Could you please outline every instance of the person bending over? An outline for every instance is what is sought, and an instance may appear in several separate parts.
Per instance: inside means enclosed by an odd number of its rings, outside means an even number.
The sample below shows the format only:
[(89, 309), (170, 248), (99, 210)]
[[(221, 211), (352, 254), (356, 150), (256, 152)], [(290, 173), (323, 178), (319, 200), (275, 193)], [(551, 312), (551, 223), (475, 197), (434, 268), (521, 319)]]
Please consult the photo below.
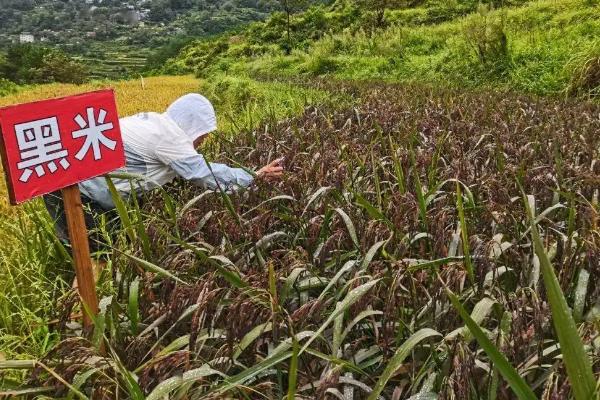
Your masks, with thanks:
[[(133, 184), (127, 179), (112, 179), (121, 198), (129, 198), (133, 187), (137, 195), (166, 184), (179, 177), (203, 188), (230, 192), (251, 185), (255, 178), (276, 179), (282, 175), (283, 169), (280, 159), (274, 161), (252, 174), (241, 168), (233, 168), (223, 164), (207, 162), (204, 157), (196, 149), (209, 134), (217, 129), (217, 120), (214, 108), (208, 99), (199, 94), (187, 94), (171, 104), (164, 113), (146, 112), (119, 119), (126, 158), (126, 166), (116, 172), (134, 174), (143, 178)], [(95, 215), (108, 213), (116, 207), (104, 177), (98, 177), (79, 183), (84, 208), (86, 224), (89, 230), (96, 228)], [(64, 242), (68, 241), (67, 225), (60, 191), (43, 196), (46, 206), (55, 223), (58, 236)], [(92, 254), (101, 251), (100, 237), (96, 235), (89, 241)], [(97, 265), (95, 273), (102, 267)]]

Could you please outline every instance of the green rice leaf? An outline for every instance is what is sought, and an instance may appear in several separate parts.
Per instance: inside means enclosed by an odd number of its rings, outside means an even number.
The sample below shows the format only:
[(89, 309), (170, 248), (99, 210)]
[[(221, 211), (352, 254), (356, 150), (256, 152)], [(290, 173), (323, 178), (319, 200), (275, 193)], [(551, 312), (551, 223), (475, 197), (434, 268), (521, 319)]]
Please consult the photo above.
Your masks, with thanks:
[[(496, 301), (488, 297), (484, 297), (474, 306), (473, 310), (470, 315), (474, 322), (478, 324), (481, 324), (485, 318), (489, 315), (492, 310), (493, 305), (497, 303)], [(460, 334), (468, 344), (473, 338), (471, 333), (467, 326), (457, 329), (446, 335), (445, 340), (452, 339)]]
[[(13, 390), (6, 390), (2, 389), (0, 392), (0, 395), (3, 399), (6, 395), (7, 398), (32, 398), (31, 396), (40, 395), (45, 393), (54, 392), (57, 390), (53, 387), (34, 387), (32, 388), (28, 388)], [(87, 396), (82, 398), (87, 399)], [(39, 397), (32, 397), (37, 398)]]
[(236, 360), (246, 348), (263, 334), (272, 330), (272, 322), (261, 324), (256, 326), (242, 338), (237, 345), (237, 347), (232, 357), (233, 360)]
[(375, 285), (381, 280), (377, 279), (357, 287), (349, 292), (343, 300), (337, 304), (335, 309), (321, 326), (303, 346), (299, 354), (302, 354), (310, 345), (333, 321), (339, 314), (344, 312), (364, 295)]
[(112, 180), (109, 176), (105, 176), (105, 179), (110, 192), (111, 196), (120, 219), (123, 227), (132, 243), (136, 240), (135, 228), (129, 216), (128, 210), (126, 205), (123, 199), (118, 192)]
[[(262, 372), (286, 360), (292, 356), (293, 352), (288, 350), (284, 350), (282, 351), (275, 351), (268, 357), (261, 362), (247, 369), (236, 375), (226, 379), (224, 383), (214, 390), (218, 393), (224, 393), (250, 380)], [(289, 342), (286, 347), (289, 349), (290, 345)]]
[(329, 282), (322, 292), (321, 293), (318, 298), (317, 301), (322, 301), (325, 296), (327, 293), (343, 275), (352, 269), (356, 264), (356, 260), (350, 260), (343, 265), (336, 274)]
[(383, 315), (383, 312), (378, 310), (365, 310), (358, 314), (346, 327), (342, 333), (340, 339), (340, 344), (357, 324), (366, 318), (378, 315)]
[(139, 319), (139, 279), (137, 276), (131, 283), (129, 287), (128, 306), (128, 315), (132, 332), (133, 335), (137, 335)]
[(430, 260), (426, 260), (404, 259), (403, 261), (409, 264), (408, 271), (413, 272), (424, 269), (436, 269), (440, 266), (453, 262), (463, 261), (465, 257), (459, 256), (455, 256), (453, 257), (447, 257), (439, 259), (428, 261)]
[(235, 266), (232, 261), (225, 257), (220, 255), (208, 256), (207, 253), (200, 248), (166, 232), (161, 230), (164, 234), (181, 246), (191, 251), (201, 260), (215, 267), (221, 276), (234, 286), (238, 288), (248, 287), (248, 285), (234, 268)]
[(588, 290), (588, 286), (590, 275), (585, 269), (580, 270), (575, 289), (573, 303), (573, 315), (576, 321), (582, 321), (585, 302)]
[(405, 359), (417, 344), (428, 338), (441, 335), (440, 333), (432, 329), (424, 328), (411, 335), (396, 351), (384, 370), (368, 398), (368, 400), (376, 400), (384, 389), (388, 382), (404, 361)]
[(0, 360), (0, 370), (15, 369), (34, 369), (37, 363), (37, 360)]
[(207, 376), (215, 375), (226, 376), (206, 364), (199, 368), (187, 371), (180, 376), (176, 376), (168, 379), (160, 383), (148, 396), (145, 400), (161, 400), (168, 397), (170, 393), (176, 390), (180, 387), (199, 380)]
[(288, 387), (287, 400), (294, 400), (296, 395), (297, 384), (298, 366), (298, 361), (299, 345), (298, 341), (296, 337), (292, 337), (292, 355), (289, 368), (288, 379)]
[[(86, 371), (81, 373), (77, 373), (74, 378), (72, 385), (74, 389), (79, 390), (85, 383), (91, 377), (96, 373), (102, 370), (99, 368), (91, 368)], [(70, 389), (66, 399), (69, 400), (73, 399), (75, 395), (74, 391)]]
[(381, 247), (385, 245), (389, 240), (390, 239), (382, 241), (381, 241), (374, 244), (367, 252), (367, 253), (362, 261), (359, 269), (363, 271), (366, 270), (369, 265)]
[(394, 230), (397, 228), (394, 225), (378, 208), (373, 205), (361, 195), (357, 192), (353, 192), (355, 198), (356, 204), (365, 209), (371, 218), (382, 221), (387, 225)]
[(356, 248), (360, 248), (359, 242), (357, 236), (355, 227), (352, 221), (345, 211), (340, 208), (336, 208), (335, 211), (340, 215), (346, 226), (349, 234)]
[(449, 298), (470, 331), (477, 340), (479, 344), (489, 357), (497, 369), (502, 375), (513, 391), (519, 400), (535, 400), (536, 397), (532, 390), (506, 358), (491, 341), (478, 325), (471, 317), (464, 308), (455, 294), (448, 291)]
[(166, 270), (154, 264), (127, 253), (121, 253), (136, 263), (142, 268), (151, 272), (153, 272), (160, 276), (167, 277), (172, 279), (183, 284), (187, 284), (185, 282), (173, 274)]
[(332, 188), (328, 186), (326, 187), (322, 187), (317, 190), (310, 198), (307, 202), (303, 211), (302, 214), (305, 214), (308, 209), (310, 208), (311, 204), (315, 201), (322, 195)]
[(460, 184), (457, 181), (456, 186), (456, 191), (457, 207), (459, 218), (461, 231), (461, 235), (463, 251), (465, 266), (471, 283), (474, 283), (475, 278), (474, 275), (474, 269), (471, 258), (470, 253), (469, 237), (468, 232), (464, 211), (463, 202), (463, 198)]
[(534, 211), (530, 205), (529, 199), (524, 196), (524, 202), (529, 217), (531, 234), (536, 254), (539, 258), (541, 270), (552, 314), (553, 323), (561, 346), (561, 350), (575, 399), (580, 400), (587, 400), (592, 398), (596, 392), (596, 380), (592, 371), (590, 359), (586, 352), (572, 315), (540, 236), (535, 220)]

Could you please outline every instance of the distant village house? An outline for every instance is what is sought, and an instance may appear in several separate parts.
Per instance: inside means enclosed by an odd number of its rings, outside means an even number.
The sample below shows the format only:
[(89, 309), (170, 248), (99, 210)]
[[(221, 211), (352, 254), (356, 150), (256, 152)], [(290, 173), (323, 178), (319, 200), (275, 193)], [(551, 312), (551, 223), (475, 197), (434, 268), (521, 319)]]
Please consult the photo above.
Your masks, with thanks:
[(35, 40), (35, 38), (33, 34), (26, 32), (24, 32), (19, 35), (19, 43), (33, 43)]

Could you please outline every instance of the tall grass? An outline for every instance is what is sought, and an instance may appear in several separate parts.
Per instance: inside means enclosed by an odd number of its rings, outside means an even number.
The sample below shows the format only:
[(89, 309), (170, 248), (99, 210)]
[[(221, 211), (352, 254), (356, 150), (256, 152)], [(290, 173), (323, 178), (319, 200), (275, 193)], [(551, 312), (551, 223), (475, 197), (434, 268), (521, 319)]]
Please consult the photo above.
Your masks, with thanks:
[(376, 32), (350, 30), (326, 36), (312, 43), (308, 49), (285, 57), (280, 54), (269, 54), (240, 60), (234, 57), (225, 58), (233, 70), (241, 69), (276, 74), (319, 76), (330, 76), (347, 80), (383, 80), (389, 82), (422, 82), (454, 87), (498, 87), (535, 94), (561, 96), (566, 92), (572, 95), (597, 97), (598, 87), (597, 51), (591, 52), (600, 34), (600, 9), (582, 0), (544, 0), (525, 3), (522, 7), (491, 9), (483, 7), (467, 16), (453, 16), (443, 23), (412, 26), (400, 23)]
[[(42, 358), (55, 344), (59, 336), (55, 331), (68, 321), (70, 309), (77, 316), (77, 308), (72, 309), (74, 297), (70, 285), (73, 275), (68, 252), (54, 236), (54, 228), (41, 202), (36, 201), (19, 207), (13, 207), (3, 204), (1, 211), (0, 239), (4, 243), (0, 250), (0, 285), (3, 295), (0, 301), (0, 358)], [(271, 121), (301, 113), (306, 105), (328, 102), (323, 92), (311, 89), (295, 89), (289, 84), (260, 84), (248, 79), (230, 80), (235, 84), (250, 85), (253, 98), (242, 98), (245, 94), (236, 88), (218, 91), (224, 84), (214, 83), (208, 87), (198, 80), (188, 77), (154, 77), (141, 80), (118, 82), (99, 82), (83, 85), (45, 85), (8, 97), (0, 98), (0, 104), (9, 104), (67, 95), (109, 86), (115, 88), (120, 114), (124, 115), (147, 110), (161, 111), (177, 97), (188, 92), (203, 92), (214, 100), (222, 116), (218, 136), (227, 142), (236, 132), (247, 131), (263, 121)], [(142, 213), (137, 202), (129, 204), (119, 202), (119, 214), (124, 231), (109, 238), (116, 251), (138, 268), (183, 282), (177, 276), (153, 264), (153, 252), (145, 226), (151, 219)], [(128, 314), (134, 334), (138, 330), (139, 302), (139, 279), (129, 273), (123, 275), (125, 284), (133, 286), (129, 289)], [(99, 290), (104, 297), (120, 292), (121, 288), (108, 280), (110, 269), (104, 273)], [(177, 223), (178, 204), (168, 193), (163, 191), (163, 202), (172, 205), (170, 219)], [(94, 342), (99, 345), (110, 321), (101, 316), (100, 323), (105, 328), (96, 332)], [(1, 386), (6, 389), (19, 385), (6, 376)], [(217, 139), (206, 147), (219, 149)], [(106, 230), (108, 226), (104, 220), (99, 229)], [(139, 247), (143, 251), (139, 258), (135, 254)], [(122, 253), (117, 249), (124, 249), (133, 246)], [(241, 115), (232, 112), (242, 110)]]
[[(54, 229), (42, 203), (38, 200), (19, 207), (9, 206), (4, 178), (0, 181), (0, 266), (0, 358), (15, 357), (42, 357), (55, 343), (58, 336), (54, 329), (61, 311), (56, 305), (70, 301), (70, 291), (73, 274), (68, 253), (54, 236)], [(110, 86), (115, 88), (121, 114), (125, 115), (152, 109), (161, 110), (177, 97), (191, 91), (198, 91), (201, 82), (191, 77), (155, 77), (142, 80), (115, 82), (97, 82), (81, 85), (50, 84), (34, 87), (0, 98), (0, 106), (68, 95)]]
[[(185, 398), (325, 398), (458, 398), (462, 399), (563, 398), (589, 396), (598, 377), (597, 324), (593, 311), (598, 287), (580, 271), (597, 275), (597, 190), (595, 182), (599, 122), (586, 116), (598, 114), (598, 105), (486, 93), (455, 92), (419, 86), (357, 85), (337, 91), (360, 94), (360, 103), (340, 108), (324, 105), (309, 107), (300, 116), (275, 123), (270, 117), (249, 131), (242, 127), (237, 135), (222, 135), (209, 145), (209, 159), (238, 161), (243, 166), (263, 165), (275, 156), (285, 155), (288, 173), (279, 184), (258, 183), (249, 191), (238, 193), (209, 192), (178, 184), (147, 196), (141, 206), (135, 203), (120, 206), (122, 228), (113, 244), (111, 279), (103, 279), (101, 311), (92, 341), (79, 337), (73, 327), (59, 327), (51, 350), (42, 361), (53, 373), (33, 362), (24, 365), (35, 370), (27, 390), (52, 387), (56, 396), (104, 396), (108, 398)], [(281, 107), (281, 86), (268, 86), (260, 93), (261, 84), (244, 79), (227, 80), (219, 108), (239, 99), (241, 104), (274, 101), (273, 108)], [(533, 216), (519, 200), (522, 192), (513, 175), (536, 200), (538, 214)], [(102, 343), (108, 351), (106, 357), (98, 353)], [(580, 316), (573, 319), (569, 306)]]

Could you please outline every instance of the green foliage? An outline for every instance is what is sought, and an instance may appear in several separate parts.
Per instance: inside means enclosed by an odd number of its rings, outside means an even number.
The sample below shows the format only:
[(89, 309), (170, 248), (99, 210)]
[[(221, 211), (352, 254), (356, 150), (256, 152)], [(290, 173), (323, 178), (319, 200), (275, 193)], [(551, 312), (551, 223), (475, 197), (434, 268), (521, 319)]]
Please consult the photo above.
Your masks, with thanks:
[(571, 78), (566, 90), (567, 95), (572, 96), (583, 96), (591, 98), (600, 98), (600, 41), (592, 43), (587, 51), (583, 51), (579, 54), (574, 56), (569, 62), (566, 67)]
[[(314, 82), (319, 89), (272, 80), (264, 82), (237, 75), (213, 74), (200, 90), (216, 101), (220, 129), (201, 148), (208, 159), (251, 168), (283, 155), (287, 171), (280, 183), (257, 182), (250, 190), (231, 193), (209, 191), (177, 183), (145, 196), (142, 208), (133, 202), (118, 204), (122, 227), (115, 231), (110, 265), (100, 280), (102, 305), (93, 342), (107, 344), (106, 356), (70, 326), (57, 328), (54, 334), (43, 324), (56, 296), (69, 291), (69, 285), (41, 284), (37, 274), (49, 254), (47, 239), (24, 236), (23, 246), (31, 248), (34, 264), (25, 268), (7, 256), (3, 270), (10, 301), (0, 302), (10, 326), (0, 331), (1, 350), (12, 361), (0, 363), (0, 369), (10, 369), (10, 380), (2, 376), (4, 387), (35, 391), (51, 385), (59, 396), (105, 392), (113, 398), (253, 397), (258, 390), (266, 398), (321, 398), (323, 393), (351, 393), (350, 397), (492, 399), (510, 395), (511, 388), (523, 398), (542, 398), (547, 393), (577, 391), (574, 374), (580, 376), (587, 395), (592, 385), (586, 355), (597, 365), (600, 355), (595, 336), (597, 322), (588, 315), (598, 297), (592, 280), (574, 278), (581, 268), (598, 273), (589, 260), (597, 254), (597, 184), (588, 177), (597, 172), (592, 164), (599, 144), (597, 106), (588, 102), (564, 101), (485, 91), (459, 91), (416, 84), (399, 85)], [(520, 191), (508, 171), (518, 171), (526, 191), (535, 195), (543, 212), (531, 219), (517, 200)], [(35, 362), (12, 362), (13, 358), (38, 358), (46, 354), (54, 374)], [(23, 270), (33, 285), (15, 285), (10, 277)], [(556, 266), (557, 276), (549, 275), (544, 245)], [(36, 317), (44, 326), (24, 339)], [(568, 318), (571, 296), (578, 322)], [(35, 220), (31, 233), (50, 224)], [(11, 239), (18, 230), (8, 225), (5, 236)], [(77, 364), (58, 362), (77, 354)], [(349, 104), (343, 93), (354, 93), (356, 102)], [(72, 309), (68, 307), (58, 315), (67, 319)], [(580, 332), (586, 351), (574, 337)], [(561, 300), (560, 283), (566, 290)], [(33, 372), (14, 368), (36, 368)]]
[(192, 72), (199, 77), (204, 77), (215, 71), (219, 66), (219, 62), (221, 58), (230, 47), (228, 41), (224, 38), (220, 38), (208, 41), (196, 41), (182, 49), (179, 58), (169, 60), (162, 69), (162, 72), (175, 73), (188, 73)]
[[(285, 45), (285, 14), (275, 14), (267, 21), (254, 24), (230, 40), (199, 41), (187, 47), (175, 58), (168, 61), (164, 71), (202, 71), (201, 76), (209, 76), (212, 71), (247, 74), (331, 76), (351, 80), (419, 81), (457, 87), (499, 86), (519, 91), (545, 95), (596, 96), (598, 89), (598, 63), (597, 38), (600, 34), (600, 9), (577, 0), (541, 1), (532, 3), (516, 1), (507, 4), (521, 7), (495, 9), (491, 6), (462, 1), (454, 3), (429, 1), (412, 8), (385, 11), (389, 25), (388, 29), (369, 30), (368, 15), (353, 2), (337, 2), (330, 8), (312, 7), (292, 19), (292, 32), (296, 49), (287, 57), (281, 50)], [(433, 13), (439, 13), (442, 6), (449, 10), (443, 18), (432, 18)], [(467, 11), (476, 11), (462, 18)]]
[[(251, 1), (243, 0), (229, 0), (225, 2), (217, 0), (153, 0), (144, 3), (132, 0), (118, 1), (106, 0), (102, 1), (96, 0), (90, 5), (81, 1), (62, 1), (42, 0), (21, 2), (10, 0), (3, 0), (0, 15), (0, 41), (10, 42), (7, 36), (27, 32), (34, 34), (38, 40), (43, 37), (52, 43), (76, 45), (81, 42), (82, 34), (93, 32), (92, 40), (109, 41), (124, 38), (142, 45), (155, 44), (167, 44), (171, 35), (175, 32), (185, 35), (198, 36), (212, 35), (228, 31), (246, 23), (266, 18), (270, 13), (278, 8), (278, 2), (274, 0)], [(149, 7), (149, 14), (137, 14)]]
[[(329, 96), (325, 93), (317, 90), (300, 88), (290, 84), (277, 82), (261, 83), (249, 78), (239, 76), (215, 75), (202, 87), (203, 92), (212, 99), (220, 116), (220, 124), (225, 127), (226, 132), (237, 132), (249, 130), (260, 121), (273, 121), (300, 113), (307, 104), (322, 104), (328, 102)], [(339, 102), (343, 103), (343, 98), (337, 98)]]
[(319, 76), (334, 73), (338, 67), (338, 61), (332, 57), (328, 52), (324, 51), (314, 51), (306, 56), (305, 62), (298, 67), (300, 72), (315, 76)]
[(0, 96), (4, 96), (10, 94), (16, 93), (18, 89), (18, 87), (15, 83), (3, 78), (0, 78)]
[(566, 369), (569, 376), (575, 400), (583, 400), (594, 398), (597, 393), (597, 382), (592, 369), (592, 364), (579, 333), (570, 308), (568, 304), (546, 250), (536, 221), (535, 200), (534, 196), (526, 196), (523, 192), (523, 197), (529, 221), (533, 245), (535, 253), (539, 260), (540, 267), (552, 313), (552, 317), (554, 328), (558, 337)]
[(471, 18), (465, 25), (465, 34), (468, 45), (472, 47), (482, 68), (487, 71), (493, 76), (501, 76), (509, 72), (512, 63), (509, 46), (509, 42), (505, 27), (506, 14), (490, 14), (490, 9), (484, 6), (480, 6), (478, 11), (479, 17)]
[(72, 83), (83, 83), (87, 77), (86, 71), (82, 65), (69, 57), (64, 53), (58, 50), (32, 44), (26, 44), (24, 45), (14, 45), (9, 48), (4, 61), (0, 60), (0, 76), (11, 81), (18, 83), (47, 83), (51, 82)]
[(449, 291), (448, 295), (454, 307), (458, 310), (459, 314), (465, 323), (471, 333), (477, 340), (479, 344), (488, 355), (493, 362), (495, 368), (499, 371), (510, 386), (512, 390), (519, 400), (534, 400), (536, 397), (529, 385), (510, 364), (502, 353), (492, 342), (473, 318), (466, 311), (456, 295)]
[(180, 53), (182, 49), (189, 45), (193, 39), (189, 37), (175, 37), (165, 44), (161, 46), (150, 55), (147, 59), (146, 64), (146, 68), (149, 70), (155, 70), (160, 68), (164, 66), (168, 59), (172, 58), (176, 56)]
[[(383, 11), (389, 29), (370, 29), (372, 10), (366, 13), (353, 3), (339, 1), (330, 8), (316, 6), (290, 19), (295, 50), (284, 56), (286, 17), (280, 13), (231, 37), (194, 41), (168, 62), (164, 70), (207, 77), (200, 90), (216, 102), (220, 130), (202, 148), (207, 158), (247, 167), (259, 166), (283, 154), (288, 172), (279, 184), (260, 183), (241, 193), (207, 192), (177, 184), (146, 197), (143, 205), (119, 203), (122, 229), (116, 232), (111, 269), (100, 283), (105, 296), (95, 340), (107, 342), (108, 356), (102, 356), (74, 330), (64, 329), (53, 333), (44, 325), (57, 294), (69, 291), (62, 280), (37, 277), (64, 257), (58, 246), (48, 252), (48, 221), (34, 221), (35, 236), (19, 235), (19, 257), (10, 246), (0, 264), (7, 301), (0, 301), (0, 349), (10, 357), (41, 357), (52, 348), (49, 359), (56, 362), (76, 351), (82, 362), (58, 366), (55, 374), (39, 367), (32, 375), (17, 371), (0, 383), (15, 388), (27, 377), (42, 390), (50, 385), (58, 390), (134, 398), (172, 396), (252, 398), (258, 391), (265, 397), (349, 397), (495, 399), (514, 391), (522, 398), (568, 397), (589, 398), (595, 389), (599, 351), (593, 304), (597, 302), (597, 286), (584, 275), (597, 273), (598, 199), (596, 176), (598, 140), (598, 107), (594, 103), (534, 98), (491, 91), (450, 90), (441, 86), (509, 88), (541, 94), (566, 94), (593, 98), (597, 92), (597, 58), (598, 10), (578, 0), (542, 0), (520, 8), (495, 10), (489, 7), (462, 18), (478, 6), (474, 1), (408, 3), (409, 8)], [(519, 174), (528, 193), (534, 194), (545, 211), (535, 218), (515, 201), (520, 194), (510, 170)], [(397, 85), (309, 81), (308, 76), (426, 82)], [(178, 0), (156, 2), (172, 9), (163, 18), (180, 19), (175, 11), (191, 2)], [(38, 362), (0, 362), (0, 368), (34, 368)], [(283, 73), (302, 81), (299, 86), (272, 77)], [(20, 231), (11, 223), (3, 229), (10, 240)], [(356, 93), (356, 104), (349, 105), (343, 93)], [(471, 316), (464, 308), (474, 304)]]
[[(41, 202), (36, 201), (29, 204), (21, 211), (9, 218), (3, 216), (0, 220), (0, 285), (2, 296), (0, 303), (0, 352), (9, 357), (25, 352), (31, 355), (41, 357), (53, 346), (57, 339), (56, 333), (52, 332), (45, 323), (55, 317), (56, 302), (70, 285), (66, 283), (73, 275), (69, 270), (70, 261), (61, 243), (55, 238), (53, 226)], [(4, 388), (3, 380), (0, 376), (0, 387)]]
[(407, 6), (408, 1), (404, 0), (354, 0), (359, 8), (373, 14), (373, 26), (377, 28), (381, 28), (386, 24), (385, 15), (386, 11), (390, 9), (394, 9), (401, 8)]

